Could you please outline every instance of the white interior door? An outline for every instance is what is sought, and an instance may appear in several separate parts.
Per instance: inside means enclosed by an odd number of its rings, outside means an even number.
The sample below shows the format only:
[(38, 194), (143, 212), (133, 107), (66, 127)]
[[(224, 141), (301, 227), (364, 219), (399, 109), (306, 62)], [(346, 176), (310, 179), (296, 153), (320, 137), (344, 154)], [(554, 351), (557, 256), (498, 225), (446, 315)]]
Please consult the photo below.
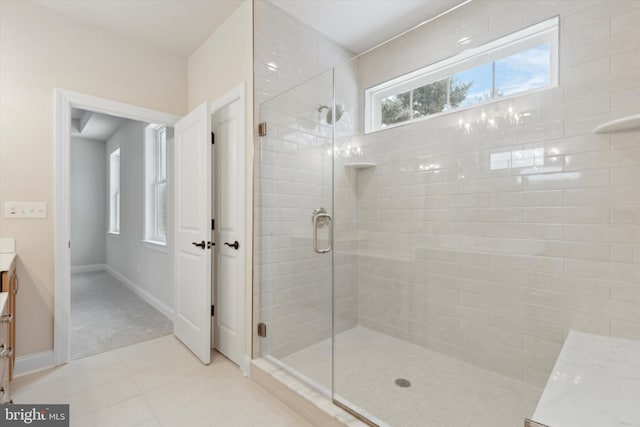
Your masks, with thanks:
[(242, 366), (244, 334), (244, 318), (245, 246), (246, 242), (244, 232), (245, 206), (245, 158), (244, 123), (241, 99), (236, 100), (215, 111), (213, 117), (213, 127), (215, 135), (215, 155), (218, 160), (215, 166), (216, 174), (216, 285), (214, 326), (215, 348), (238, 365)]
[(175, 124), (174, 162), (175, 166), (174, 201), (175, 235), (174, 255), (174, 334), (197, 356), (206, 364), (210, 363), (211, 339), (211, 279), (212, 271), (210, 237), (211, 233), (212, 201), (211, 123), (208, 106), (204, 103)]

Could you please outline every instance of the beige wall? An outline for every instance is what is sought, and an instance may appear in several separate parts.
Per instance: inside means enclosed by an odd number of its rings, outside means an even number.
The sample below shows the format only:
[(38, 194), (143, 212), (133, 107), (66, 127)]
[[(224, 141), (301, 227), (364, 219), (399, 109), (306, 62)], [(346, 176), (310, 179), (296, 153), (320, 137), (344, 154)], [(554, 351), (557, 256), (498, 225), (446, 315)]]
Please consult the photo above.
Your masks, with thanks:
[(187, 105), (187, 65), (184, 59), (133, 42), (24, 1), (0, 1), (0, 207), (8, 200), (48, 202), (49, 216), (44, 220), (10, 220), (0, 217), (0, 236), (16, 238), (20, 284), (17, 312), (17, 356), (46, 351), (53, 347), (54, 240), (53, 99), (54, 88), (61, 88), (115, 100), (178, 115), (185, 114)]
[(252, 227), (253, 137), (252, 116), (253, 94), (253, 38), (252, 29), (253, 25), (252, 4), (251, 0), (246, 0), (238, 8), (188, 59), (188, 103), (190, 111), (203, 102), (212, 101), (244, 82), (246, 94), (246, 169), (247, 173), (245, 237), (246, 241), (244, 245), (246, 258), (245, 319), (245, 354), (251, 354), (251, 341), (252, 251)]

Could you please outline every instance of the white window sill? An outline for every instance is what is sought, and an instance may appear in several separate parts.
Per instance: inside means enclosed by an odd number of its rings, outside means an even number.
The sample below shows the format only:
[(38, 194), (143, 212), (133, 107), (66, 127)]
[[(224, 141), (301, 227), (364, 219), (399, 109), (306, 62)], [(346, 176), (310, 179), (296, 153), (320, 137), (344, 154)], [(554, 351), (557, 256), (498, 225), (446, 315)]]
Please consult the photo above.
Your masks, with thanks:
[(107, 237), (115, 238), (116, 239), (120, 239), (120, 233), (119, 233), (108, 231), (107, 233)]
[(162, 242), (147, 240), (143, 240), (141, 241), (144, 247), (150, 249), (158, 251), (164, 253), (169, 253), (169, 249), (166, 243)]

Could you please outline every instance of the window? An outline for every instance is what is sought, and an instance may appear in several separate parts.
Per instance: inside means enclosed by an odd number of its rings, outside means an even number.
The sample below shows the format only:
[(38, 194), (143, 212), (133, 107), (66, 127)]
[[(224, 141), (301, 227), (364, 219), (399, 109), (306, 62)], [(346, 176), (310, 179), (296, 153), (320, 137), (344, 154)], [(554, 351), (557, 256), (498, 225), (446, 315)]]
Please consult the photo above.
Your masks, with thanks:
[(544, 166), (544, 148), (534, 148), (514, 151), (510, 151), (491, 154), (490, 159), (490, 170), (496, 170), (514, 168), (537, 167)]
[(461, 53), (453, 57), (393, 79), (365, 90), (365, 125), (367, 133), (464, 108), (539, 89), (557, 86), (558, 76), (558, 18), (556, 17), (499, 39)]
[(116, 148), (109, 156), (109, 232), (113, 234), (120, 234), (120, 148)]
[(145, 146), (145, 240), (154, 243), (166, 245), (167, 237), (167, 203), (166, 152), (167, 130), (166, 126), (154, 124), (146, 126)]

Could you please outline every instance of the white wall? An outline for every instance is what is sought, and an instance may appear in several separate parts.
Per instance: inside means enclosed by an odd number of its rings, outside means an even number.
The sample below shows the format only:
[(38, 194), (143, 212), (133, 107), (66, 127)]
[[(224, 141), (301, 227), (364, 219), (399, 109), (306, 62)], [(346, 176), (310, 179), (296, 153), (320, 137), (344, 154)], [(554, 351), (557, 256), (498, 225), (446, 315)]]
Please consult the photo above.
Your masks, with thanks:
[(72, 137), (70, 143), (71, 226), (71, 266), (85, 266), (105, 263), (106, 193), (105, 142), (91, 139)]
[(252, 203), (253, 122), (252, 117), (253, 93), (253, 20), (252, 1), (245, 0), (238, 8), (188, 59), (188, 104), (190, 110), (204, 102), (214, 100), (241, 83), (245, 83), (246, 97), (246, 159), (247, 187), (245, 195), (247, 210), (245, 221), (246, 240), (244, 244), (246, 261), (245, 270), (246, 281), (245, 286), (245, 354), (251, 354), (251, 321), (252, 287), (251, 283), (252, 271), (252, 242), (250, 238), (253, 222), (251, 209)]
[[(163, 250), (155, 245), (144, 242), (144, 134), (145, 123), (127, 120), (107, 142), (103, 164), (108, 168), (109, 156), (115, 149), (120, 148), (120, 198), (121, 202), (120, 223), (120, 235), (108, 233), (106, 240), (106, 264), (129, 282), (165, 306), (165, 312), (173, 310), (173, 286), (170, 271), (170, 253), (167, 249)], [(172, 132), (168, 131), (167, 139), (169, 147), (167, 151), (168, 172), (171, 173), (171, 152)]]
[(0, 217), (0, 236), (16, 238), (18, 257), (18, 273), (21, 285), (17, 303), (17, 356), (46, 351), (53, 347), (54, 278), (53, 133), (53, 96), (55, 87), (115, 100), (178, 115), (186, 114), (187, 103), (187, 66), (183, 58), (139, 44), (26, 1), (0, 1), (0, 130), (0, 207), (7, 201), (42, 201), (48, 204), (49, 218), (42, 220), (10, 220)]

